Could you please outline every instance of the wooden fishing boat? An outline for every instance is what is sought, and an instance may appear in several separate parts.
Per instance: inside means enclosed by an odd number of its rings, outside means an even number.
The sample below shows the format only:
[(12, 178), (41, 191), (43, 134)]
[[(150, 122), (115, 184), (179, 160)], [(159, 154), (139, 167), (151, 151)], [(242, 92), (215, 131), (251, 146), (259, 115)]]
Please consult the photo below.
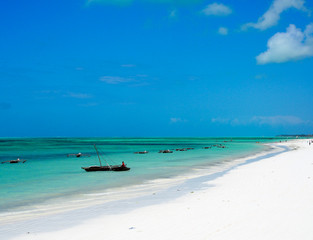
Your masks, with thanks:
[(18, 158), (17, 159), (11, 160), (9, 160), (1, 162), (1, 164), (6, 163), (12, 163), (10, 164), (15, 163), (20, 163), (20, 162), (24, 163), (28, 160)]
[(145, 150), (146, 151), (142, 151), (134, 152), (134, 154), (145, 154), (149, 153), (149, 152)]
[(131, 169), (125, 166), (124, 167), (121, 165), (111, 165), (109, 166), (97, 166), (83, 167), (81, 168), (88, 172), (95, 171), (127, 171)]
[(168, 149), (169, 150), (160, 150), (159, 153), (173, 153), (173, 151), (172, 151)]
[(187, 148), (177, 148), (179, 149), (174, 149), (177, 151), (187, 151)]
[(105, 166), (103, 166), (101, 161), (99, 153), (96, 147), (96, 145), (94, 145), (95, 149), (97, 153), (98, 159), (100, 164), (98, 167), (97, 165), (95, 166), (83, 167), (81, 168), (88, 172), (99, 171), (127, 171), (131, 169), (125, 165), (123, 161), (121, 165), (110, 165), (105, 161), (108, 164)]
[(73, 156), (78, 158), (84, 156), (90, 157), (90, 155), (88, 154), (76, 153), (78, 154), (67, 154), (67, 157), (69, 157)]

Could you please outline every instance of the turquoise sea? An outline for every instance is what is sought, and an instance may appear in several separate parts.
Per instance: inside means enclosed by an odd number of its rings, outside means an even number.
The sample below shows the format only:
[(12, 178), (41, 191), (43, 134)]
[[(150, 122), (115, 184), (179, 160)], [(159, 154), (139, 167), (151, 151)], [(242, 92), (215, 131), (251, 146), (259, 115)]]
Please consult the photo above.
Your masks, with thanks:
[[(78, 195), (82, 193), (90, 193), (105, 189), (140, 184), (150, 180), (172, 177), (202, 167), (207, 167), (211, 165), (254, 154), (266, 150), (266, 146), (259, 144), (283, 140), (279, 138), (0, 138), (0, 162), (17, 158), (26, 159), (25, 163), (12, 164), (8, 163), (0, 164), (0, 212), (6, 212), (25, 206), (31, 206), (49, 199)], [(94, 145), (95, 143), (101, 155), (102, 163), (119, 164), (123, 161), (132, 169), (127, 172), (86, 172), (80, 168), (92, 165), (99, 165)], [(78, 158), (74, 156), (68, 158), (67, 154), (80, 153), (91, 155)], [(159, 150), (173, 149), (173, 153), (159, 153)], [(176, 148), (195, 148), (187, 151), (175, 151)], [(134, 154), (134, 152), (147, 150), (149, 154)], [(222, 144), (225, 148), (212, 145)], [(204, 149), (209, 146), (213, 148)]]

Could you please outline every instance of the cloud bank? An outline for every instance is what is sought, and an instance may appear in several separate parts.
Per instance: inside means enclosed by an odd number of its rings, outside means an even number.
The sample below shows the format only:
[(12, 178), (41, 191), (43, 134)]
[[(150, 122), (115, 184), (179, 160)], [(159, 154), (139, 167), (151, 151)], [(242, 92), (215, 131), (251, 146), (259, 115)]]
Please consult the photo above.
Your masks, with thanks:
[(303, 32), (294, 25), (290, 24), (286, 31), (277, 33), (268, 40), (267, 46), (267, 50), (256, 57), (257, 63), (259, 64), (276, 63), (280, 63), (289, 61), (293, 61), (313, 56), (313, 23), (310, 23)]
[(248, 23), (242, 26), (243, 29), (248, 29), (246, 28), (252, 27), (260, 30), (264, 30), (269, 28), (277, 24), (280, 18), (280, 14), (285, 11), (291, 8), (294, 8), (298, 10), (308, 12), (308, 11), (304, 5), (305, 1), (303, 0), (274, 0), (269, 9), (258, 19), (257, 23)]
[(234, 118), (236, 119), (220, 118), (213, 118), (212, 117), (211, 122), (217, 124), (223, 124), (227, 125), (229, 124), (233, 126), (244, 125), (259, 125), (280, 126), (286, 126), (297, 125), (307, 123), (300, 118), (295, 116), (283, 116), (279, 115), (277, 116), (255, 116), (249, 119), (242, 119)]
[(219, 3), (212, 3), (214, 4), (209, 4), (206, 8), (202, 10), (202, 14), (203, 13), (206, 15), (222, 16), (226, 16), (232, 13), (232, 9), (229, 7), (223, 4)]
[(286, 125), (296, 125), (304, 123), (304, 121), (298, 117), (294, 116), (256, 116), (251, 119), (252, 124), (253, 123), (255, 123), (261, 125), (269, 125), (273, 126)]

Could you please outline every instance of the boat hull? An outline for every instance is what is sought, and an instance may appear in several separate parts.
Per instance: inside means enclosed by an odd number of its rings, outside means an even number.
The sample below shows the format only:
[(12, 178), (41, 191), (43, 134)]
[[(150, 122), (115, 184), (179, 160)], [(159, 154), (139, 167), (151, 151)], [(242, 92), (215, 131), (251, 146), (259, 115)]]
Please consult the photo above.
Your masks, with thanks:
[(97, 166), (83, 167), (81, 168), (88, 172), (99, 171), (126, 171), (130, 170), (130, 168), (117, 165), (113, 165), (115, 166)]

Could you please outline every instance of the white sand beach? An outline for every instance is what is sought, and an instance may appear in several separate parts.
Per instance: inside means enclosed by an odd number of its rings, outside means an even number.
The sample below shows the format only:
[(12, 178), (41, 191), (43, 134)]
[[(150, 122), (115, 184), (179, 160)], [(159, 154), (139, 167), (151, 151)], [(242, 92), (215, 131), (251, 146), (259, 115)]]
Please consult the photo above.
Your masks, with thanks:
[(256, 239), (313, 240), (313, 144), (309, 145), (307, 140), (297, 140), (277, 145), (287, 146), (292, 150), (267, 158), (234, 167), (217, 177), (211, 179), (203, 177), (194, 182), (150, 194), (145, 198), (114, 203), (114, 211), (111, 205), (99, 205), (95, 207), (74, 210), (66, 213), (49, 215), (38, 219), (34, 219), (27, 224), (15, 226), (17, 235), (13, 233), (14, 224), (7, 225), (7, 231), (0, 232), (0, 239), (29, 240), (48, 240), (89, 239), (96, 240), (104, 239), (108, 240), (129, 239), (143, 240), (152, 239), (178, 239), (182, 240), (197, 239), (229, 240), (234, 239), (247, 240)]

